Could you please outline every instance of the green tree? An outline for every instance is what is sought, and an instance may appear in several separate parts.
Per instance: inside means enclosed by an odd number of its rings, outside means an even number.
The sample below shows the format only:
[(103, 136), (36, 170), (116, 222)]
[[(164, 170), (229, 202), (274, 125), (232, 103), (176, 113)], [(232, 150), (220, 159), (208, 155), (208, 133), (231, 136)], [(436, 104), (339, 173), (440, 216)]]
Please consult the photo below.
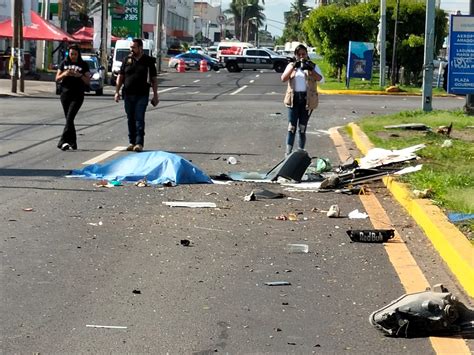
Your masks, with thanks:
[[(241, 42), (245, 37), (246, 32), (247, 34), (247, 26), (251, 26), (252, 31), (248, 31), (250, 35), (257, 27), (262, 26), (264, 22), (266, 17), (263, 13), (264, 7), (260, 5), (260, 1), (261, 1), (264, 6), (265, 0), (233, 0), (232, 1), (229, 6), (229, 9), (225, 10), (224, 13), (229, 15), (234, 18), (234, 23), (236, 36), (238, 32)], [(248, 20), (252, 18), (256, 18), (256, 23), (252, 23)]]
[[(377, 25), (380, 17), (379, 8), (379, 0), (372, 0), (367, 3), (362, 3), (347, 7), (342, 7), (336, 4), (321, 7), (312, 11), (308, 19), (304, 23), (303, 28), (307, 35), (309, 44), (316, 47), (334, 69), (334, 74), (341, 80), (344, 67), (347, 61), (349, 41), (376, 42), (378, 29)], [(423, 64), (424, 48), (424, 35), (426, 11), (424, 2), (417, 0), (401, 0), (398, 20), (396, 53), (397, 73), (403, 65), (406, 78), (416, 83), (419, 79)], [(387, 0), (387, 28), (386, 39), (387, 65), (391, 68), (392, 58), (396, 0)], [(447, 21), (446, 14), (443, 10), (437, 9), (435, 20), (435, 40), (434, 53), (438, 53), (447, 34)]]
[(378, 8), (372, 3), (364, 3), (353, 6), (343, 7), (335, 4), (321, 7), (311, 12), (310, 16), (303, 24), (303, 29), (306, 33), (310, 44), (318, 48), (319, 51), (334, 69), (334, 75), (337, 76), (338, 80), (342, 81), (342, 71), (347, 61), (349, 41), (355, 41), (368, 42), (373, 41), (376, 37), (378, 18), (377, 14)]
[(302, 42), (306, 42), (306, 36), (305, 32), (301, 30), (302, 28), (302, 22), (306, 19), (309, 14), (311, 10), (306, 4), (308, 0), (295, 0), (291, 5), (290, 10), (285, 19), (285, 26), (281, 40), (284, 44), (284, 42), (298, 41)]

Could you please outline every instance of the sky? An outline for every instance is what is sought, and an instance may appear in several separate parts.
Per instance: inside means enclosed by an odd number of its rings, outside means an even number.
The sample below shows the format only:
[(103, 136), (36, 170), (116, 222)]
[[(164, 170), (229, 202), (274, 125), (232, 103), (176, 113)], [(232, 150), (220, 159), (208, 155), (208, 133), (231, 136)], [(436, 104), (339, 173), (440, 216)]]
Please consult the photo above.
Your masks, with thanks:
[[(293, 1), (291, 0), (265, 0), (264, 13), (267, 18), (267, 30), (272, 33), (273, 36), (281, 36), (284, 28), (284, 20), (283, 13), (290, 10), (291, 5)], [(441, 0), (441, 8), (445, 10), (449, 14), (454, 13), (458, 10), (460, 10), (462, 14), (468, 14), (469, 10), (469, 0)], [(209, 0), (215, 7), (222, 3), (222, 9), (225, 10), (229, 8), (230, 0)], [(311, 6), (314, 4), (314, 0), (308, 0), (306, 5)]]

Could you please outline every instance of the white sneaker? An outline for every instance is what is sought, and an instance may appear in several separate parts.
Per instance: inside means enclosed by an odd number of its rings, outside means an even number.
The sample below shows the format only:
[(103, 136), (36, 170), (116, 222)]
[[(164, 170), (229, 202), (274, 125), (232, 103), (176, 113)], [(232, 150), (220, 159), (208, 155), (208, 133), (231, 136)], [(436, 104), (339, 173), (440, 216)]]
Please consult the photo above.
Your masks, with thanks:
[(71, 149), (71, 146), (67, 143), (63, 143), (61, 147), (61, 150), (65, 151)]

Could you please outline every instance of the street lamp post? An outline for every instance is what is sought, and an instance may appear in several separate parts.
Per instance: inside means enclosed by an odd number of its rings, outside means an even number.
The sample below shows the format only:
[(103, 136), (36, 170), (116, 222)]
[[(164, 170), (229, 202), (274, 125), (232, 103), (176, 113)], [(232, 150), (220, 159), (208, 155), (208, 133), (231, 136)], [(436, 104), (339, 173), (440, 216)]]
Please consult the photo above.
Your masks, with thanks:
[(241, 8), (241, 15), (240, 32), (240, 41), (242, 41), (243, 37), (243, 28), (244, 10), (248, 7), (253, 5), (249, 4), (244, 4), (242, 1)]
[(256, 17), (252, 17), (248, 19), (247, 22), (246, 40), (247, 43), (249, 41), (248, 36), (249, 38), (249, 25), (250, 21), (255, 20), (258, 18)]

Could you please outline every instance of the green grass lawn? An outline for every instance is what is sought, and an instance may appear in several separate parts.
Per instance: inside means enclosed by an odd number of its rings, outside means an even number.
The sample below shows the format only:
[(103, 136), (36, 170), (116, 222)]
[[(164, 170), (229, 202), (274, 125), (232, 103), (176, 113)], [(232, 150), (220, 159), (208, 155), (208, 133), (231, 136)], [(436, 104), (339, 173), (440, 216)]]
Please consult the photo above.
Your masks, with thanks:
[[(351, 78), (349, 88), (346, 87), (345, 81), (345, 77), (342, 78), (342, 82), (338, 81), (337, 78), (333, 78), (329, 76), (330, 70), (331, 72), (330, 66), (325, 60), (318, 60), (317, 63), (321, 69), (325, 77), (325, 82), (319, 86), (326, 90), (352, 90), (375, 91), (383, 91), (390, 86), (390, 80), (386, 79), (386, 84), (383, 88), (379, 84), (379, 72), (374, 71), (371, 81), (357, 78)], [(399, 88), (403, 91), (412, 94), (422, 94), (422, 90), (421, 87), (405, 85), (399, 85)], [(441, 88), (433, 88), (433, 95), (443, 94), (447, 93)]]
[[(474, 117), (465, 115), (461, 110), (458, 111), (434, 111), (427, 113), (420, 111), (410, 111), (389, 115), (364, 118), (358, 123), (376, 147), (391, 149), (398, 149), (422, 143), (426, 144), (426, 148), (418, 151), (417, 155), (421, 158), (419, 162), (423, 164), (423, 169), (419, 172), (408, 174), (400, 177), (402, 182), (407, 183), (413, 189), (423, 190), (430, 189), (432, 201), (446, 212), (453, 212), (474, 213)], [(396, 129), (384, 129), (385, 125), (395, 125), (405, 123), (423, 123), (431, 127), (432, 131), (419, 131)], [(474, 220), (464, 223), (460, 227), (470, 239), (474, 239)], [(454, 123), (450, 137), (435, 132), (439, 126), (447, 126)], [(452, 147), (446, 147), (442, 146), (446, 139), (451, 139)]]

